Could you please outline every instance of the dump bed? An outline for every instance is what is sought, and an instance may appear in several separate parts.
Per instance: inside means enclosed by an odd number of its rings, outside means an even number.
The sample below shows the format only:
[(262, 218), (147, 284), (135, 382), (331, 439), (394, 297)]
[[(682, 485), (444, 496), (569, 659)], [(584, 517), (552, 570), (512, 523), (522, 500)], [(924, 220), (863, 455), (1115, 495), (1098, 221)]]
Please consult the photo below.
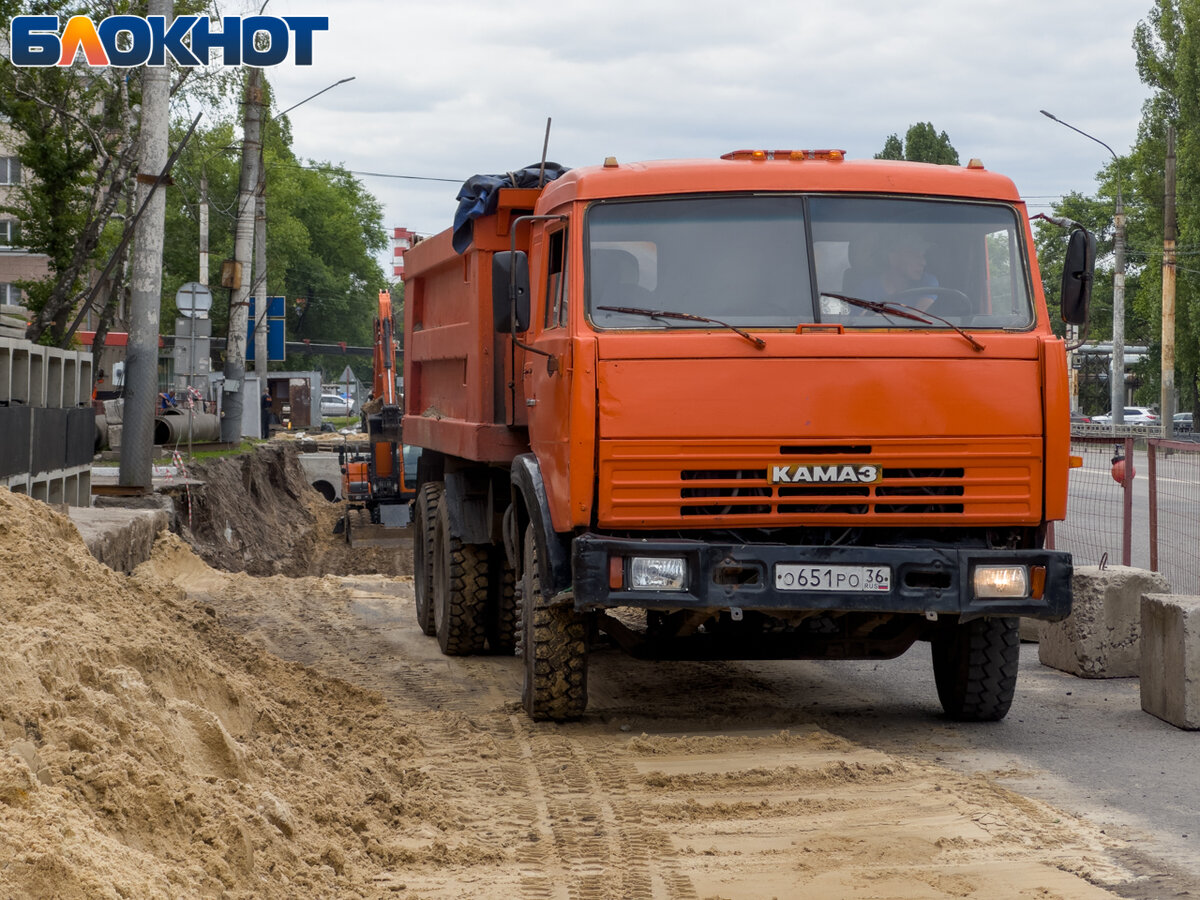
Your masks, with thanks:
[[(539, 189), (500, 189), (497, 212), (475, 219), (473, 242), (462, 255), (454, 251), (450, 229), (414, 245), (405, 255), (405, 416), (403, 426), (406, 443), (464, 459), (502, 464), (529, 448), (526, 429), (512, 427), (513, 415), (505, 388), (512, 379), (512, 339), (508, 333), (497, 333), (493, 312), (491, 269), (493, 253), (513, 248), (513, 220), (532, 211)], [(519, 226), (516, 249), (528, 250), (528, 227)]]

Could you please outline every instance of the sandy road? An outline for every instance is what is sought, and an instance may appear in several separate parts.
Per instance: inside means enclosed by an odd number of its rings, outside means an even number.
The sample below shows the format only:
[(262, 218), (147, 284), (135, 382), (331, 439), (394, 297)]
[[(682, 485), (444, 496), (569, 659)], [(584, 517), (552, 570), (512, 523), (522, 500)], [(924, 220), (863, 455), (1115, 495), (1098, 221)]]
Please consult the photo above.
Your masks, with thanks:
[(645, 663), (605, 650), (592, 657), (589, 712), (580, 723), (531, 723), (519, 708), (520, 666), (515, 658), (448, 658), (416, 627), (410, 579), (376, 576), (341, 576), (339, 593), (314, 589), (314, 579), (256, 578), (210, 571), (177, 579), (194, 599), (214, 607), (221, 621), (283, 657), (384, 695), (398, 719), (409, 724), (421, 744), (420, 774), (443, 785), (446, 810), (419, 839), (445, 843), (436, 863), (396, 874), (397, 886), (421, 898), (517, 897), (541, 900), (612, 898), (1110, 897), (1128, 891), (1131, 874), (1114, 861), (1122, 846), (1099, 830), (1058, 810), (999, 787), (994, 773), (961, 774), (911, 756), (838, 738), (805, 712), (801, 683), (757, 665), (734, 663)]

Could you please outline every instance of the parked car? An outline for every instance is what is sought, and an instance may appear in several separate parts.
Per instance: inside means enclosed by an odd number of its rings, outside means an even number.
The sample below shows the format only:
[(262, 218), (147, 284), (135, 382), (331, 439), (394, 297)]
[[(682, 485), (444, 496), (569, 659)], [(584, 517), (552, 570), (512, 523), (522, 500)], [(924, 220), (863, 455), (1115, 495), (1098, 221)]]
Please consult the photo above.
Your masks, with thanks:
[(1070, 416), (1070, 422), (1073, 424), (1087, 424), (1093, 422), (1093, 418), (1079, 413), (1072, 413)]
[(1173, 420), (1173, 429), (1175, 433), (1193, 433), (1193, 412), (1182, 412), (1174, 415)]
[[(1136, 407), (1128, 406), (1123, 408), (1124, 425), (1155, 425), (1160, 423), (1159, 416), (1149, 407)], [(1093, 416), (1091, 420), (1093, 424), (1112, 424), (1112, 417), (1110, 412), (1099, 416)]]
[(322, 416), (348, 417), (353, 415), (353, 401), (349, 398), (341, 395), (329, 394), (321, 394), (320, 409)]

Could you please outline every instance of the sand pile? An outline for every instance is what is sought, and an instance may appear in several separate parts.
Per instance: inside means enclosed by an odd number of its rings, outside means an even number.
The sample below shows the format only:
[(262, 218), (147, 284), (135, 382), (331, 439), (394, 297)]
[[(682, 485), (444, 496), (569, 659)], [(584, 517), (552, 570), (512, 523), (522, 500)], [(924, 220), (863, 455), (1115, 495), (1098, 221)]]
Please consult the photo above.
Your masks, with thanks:
[(411, 546), (407, 541), (397, 549), (359, 548), (352, 551), (343, 540), (334, 540), (333, 525), (345, 512), (344, 504), (327, 502), (308, 482), (295, 444), (273, 441), (251, 453), (194, 463), (187, 474), (204, 483), (187, 488), (172, 491), (181, 535), (209, 565), (222, 570), (260, 575), (317, 575), (368, 572), (393, 575), (411, 574)]
[[(409, 730), (389, 713), (380, 697), (274, 658), (218, 625), (212, 611), (188, 602), (180, 590), (147, 569), (128, 579), (93, 560), (69, 521), (45, 505), (0, 488), (0, 648), (0, 841), (0, 896), (7, 898), (378, 896), (401, 886), (387, 871), (440, 850), (430, 840), (405, 837), (449, 818), (438, 785), (412, 766), (420, 747)], [(160, 553), (191, 555), (175, 538), (161, 543)]]

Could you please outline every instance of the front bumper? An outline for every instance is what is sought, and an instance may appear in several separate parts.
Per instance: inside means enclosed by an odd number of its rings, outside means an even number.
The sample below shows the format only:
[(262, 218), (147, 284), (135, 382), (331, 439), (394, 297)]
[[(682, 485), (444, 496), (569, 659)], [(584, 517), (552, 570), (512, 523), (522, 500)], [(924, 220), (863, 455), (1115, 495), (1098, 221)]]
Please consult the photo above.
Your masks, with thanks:
[[(945, 547), (799, 546), (779, 544), (723, 544), (686, 540), (637, 540), (612, 538), (590, 533), (576, 537), (573, 543), (574, 608), (584, 611), (624, 606), (658, 610), (725, 609), (772, 611), (829, 611), (956, 615), (962, 621), (987, 616), (1023, 616), (1053, 621), (1067, 617), (1071, 608), (1071, 554), (1050, 550), (993, 550)], [(775, 569), (778, 564), (802, 564), (806, 566), (887, 566), (891, 573), (890, 590), (877, 592), (779, 590), (776, 586)], [(612, 587), (610, 560), (633, 557), (676, 557), (685, 559), (688, 575), (684, 591), (638, 590)], [(1040, 597), (975, 598), (972, 586), (973, 569), (980, 565), (1014, 565), (1045, 568), (1045, 582)]]

